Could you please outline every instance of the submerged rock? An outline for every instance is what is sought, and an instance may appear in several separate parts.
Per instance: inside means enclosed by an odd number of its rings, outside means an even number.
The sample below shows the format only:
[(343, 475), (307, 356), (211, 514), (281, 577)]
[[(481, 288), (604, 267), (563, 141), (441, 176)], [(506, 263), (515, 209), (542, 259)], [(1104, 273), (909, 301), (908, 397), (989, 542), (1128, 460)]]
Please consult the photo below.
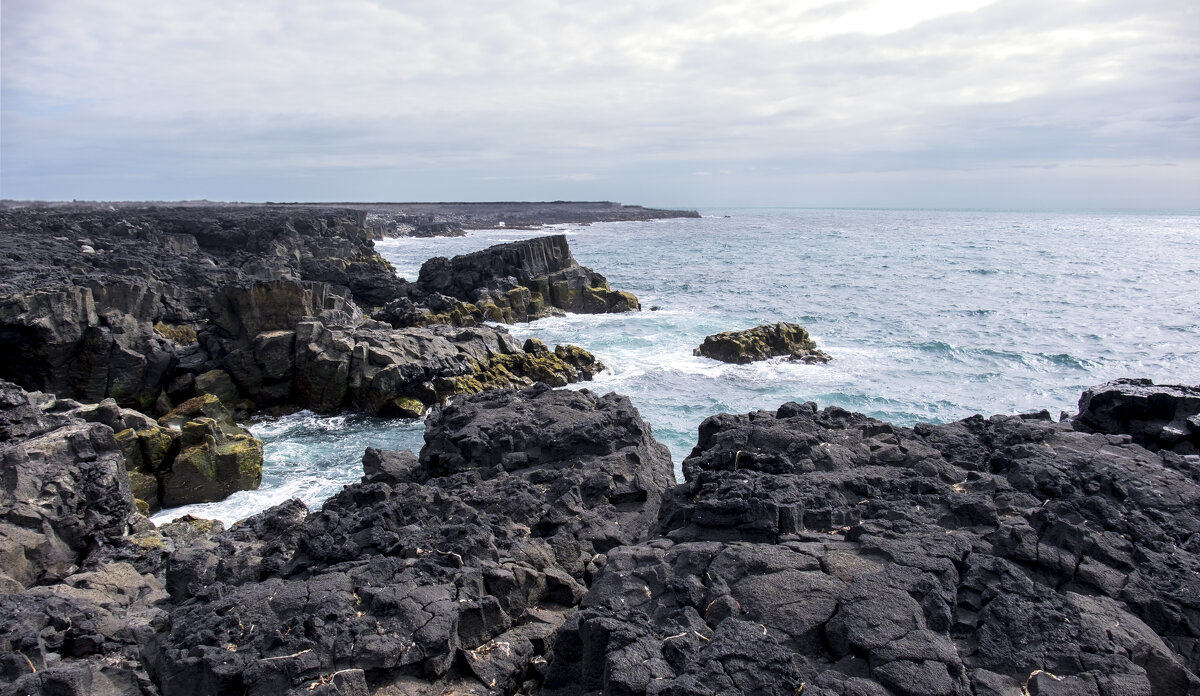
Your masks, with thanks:
[(830, 361), (831, 357), (819, 349), (803, 327), (796, 324), (781, 322), (745, 330), (724, 332), (706, 337), (700, 347), (694, 350), (694, 355), (712, 358), (723, 362), (743, 364), (775, 357), (786, 356), (793, 360), (809, 363)]

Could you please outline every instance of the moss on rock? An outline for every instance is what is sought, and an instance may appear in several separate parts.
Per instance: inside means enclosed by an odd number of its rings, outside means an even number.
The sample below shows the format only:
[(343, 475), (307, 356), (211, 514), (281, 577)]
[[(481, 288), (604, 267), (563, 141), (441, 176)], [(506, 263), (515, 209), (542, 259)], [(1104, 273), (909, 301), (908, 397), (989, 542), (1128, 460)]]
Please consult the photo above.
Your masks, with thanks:
[(531, 339), (526, 342), (525, 352), (495, 355), (485, 362), (471, 361), (472, 372), (455, 378), (452, 385), (452, 393), (477, 393), (487, 389), (510, 388), (521, 388), (540, 382), (555, 386), (564, 386), (569, 383), (588, 380), (605, 367), (589, 352), (575, 345), (557, 346), (552, 353), (541, 340)]
[[(179, 451), (160, 476), (162, 505), (172, 507), (178, 505), (219, 500), (238, 490), (253, 490), (261, 483), (263, 456), (262, 442), (236, 423), (215, 395), (205, 394), (185, 402), (158, 421), (162, 427), (179, 429)], [(162, 438), (147, 438), (158, 452), (171, 447)]]
[(772, 357), (788, 356), (792, 360), (807, 362), (827, 362), (831, 359), (829, 355), (820, 350), (804, 328), (796, 324), (781, 322), (776, 324), (764, 325), (741, 331), (730, 331), (708, 336), (693, 354), (731, 363), (741, 364), (768, 359)]
[(189, 345), (197, 342), (197, 333), (194, 327), (183, 325), (179, 325), (167, 324), (160, 321), (154, 325), (154, 329), (161, 335), (166, 338), (182, 345)]

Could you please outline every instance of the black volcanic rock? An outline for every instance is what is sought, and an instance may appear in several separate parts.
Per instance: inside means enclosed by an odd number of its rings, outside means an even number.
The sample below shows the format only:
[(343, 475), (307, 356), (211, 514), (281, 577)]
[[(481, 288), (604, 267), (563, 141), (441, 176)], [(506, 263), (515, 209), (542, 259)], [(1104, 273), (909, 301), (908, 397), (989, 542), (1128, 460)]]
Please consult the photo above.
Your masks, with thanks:
[(687, 483), (673, 490), (663, 504), (658, 539), (610, 551), (578, 613), (565, 622), (556, 642), (541, 694), (895, 694), (1140, 693), (1160, 695), (1200, 693), (1200, 626), (1189, 618), (1200, 614), (1200, 483), (1178, 453), (1155, 454), (1131, 442), (1129, 435), (1086, 434), (1041, 414), (970, 419), (946, 425), (898, 428), (839, 409), (787, 403), (776, 412), (714, 416), (701, 425), (700, 441), (683, 465)]
[[(713, 416), (702, 424), (698, 444), (684, 464), (685, 483), (672, 487), (669, 459), (625, 397), (539, 388), (458, 398), (431, 415), (423, 453), (366, 451), (362, 482), (345, 488), (314, 514), (293, 500), (223, 531), (199, 519), (116, 537), (116, 523), (98, 521), (83, 552), (33, 588), (11, 581), (0, 595), (0, 687), (7, 693), (116, 693), (711, 694), (1058, 694), (1200, 694), (1200, 480), (1198, 455), (1143, 448), (1129, 432), (1086, 433), (1086, 413), (1057, 424), (1045, 412), (900, 428), (836, 408), (790, 403), (773, 412)], [(76, 405), (1, 390), (0, 425), (26, 443), (79, 424)], [(1136, 398), (1174, 404), (1170, 421), (1191, 419), (1187, 388), (1141, 384)], [(45, 485), (39, 498), (55, 514), (78, 494)], [(118, 490), (97, 508), (127, 500)], [(1128, 420), (1144, 436), (1150, 419)], [(30, 518), (28, 504), (5, 524)]]
[[(552, 374), (555, 383), (591, 378), (592, 372), (564, 360), (532, 360), (502, 331), (483, 326), (460, 331), (442, 325), (425, 328), (412, 324), (478, 324), (477, 316), (461, 323), (429, 317), (457, 300), (430, 293), (396, 277), (391, 266), (374, 251), (362, 210), (302, 207), (212, 207), (0, 210), (0, 376), (28, 388), (93, 403), (111, 397), (121, 406), (161, 415), (183, 401), (205, 393), (217, 396), (241, 418), (258, 409), (310, 408), (321, 411), (351, 408), (375, 414), (417, 416), (450, 395), (487, 388), (525, 386)], [(388, 324), (365, 317), (361, 307), (376, 308)]]
[(482, 319), (508, 322), (532, 320), (555, 312), (596, 313), (633, 311), (641, 309), (637, 299), (632, 293), (611, 290), (606, 279), (600, 274), (578, 264), (572, 256), (565, 235), (555, 235), (502, 244), (452, 258), (436, 257), (423, 264), (418, 281), (419, 287), (430, 293), (448, 296), (477, 307)]
[(1079, 416), (1074, 420), (1082, 429), (1111, 434), (1130, 434), (1137, 443), (1153, 450), (1167, 449), (1183, 455), (1200, 453), (1200, 386), (1157, 386), (1149, 379), (1121, 379), (1088, 389), (1079, 400)]
[(536, 674), (536, 657), (544, 655), (567, 611), (579, 602), (595, 564), (609, 550), (641, 541), (655, 522), (662, 492), (672, 484), (670, 458), (625, 398), (537, 387), (520, 392), (493, 392), (460, 399), (431, 415), (420, 460), (407, 453), (367, 452), (362, 483), (348, 487), (282, 537), (264, 542), (250, 530), (263, 516), (242, 523), (168, 567), (169, 586), (180, 605), (172, 614), (170, 633), (162, 637), (153, 669), (165, 694), (238, 693), (304, 693), (336, 670), (361, 669), (372, 685), (439, 685), (471, 692), (511, 692)]
[(787, 356), (792, 360), (809, 363), (827, 362), (832, 358), (817, 347), (804, 328), (796, 324), (781, 322), (739, 331), (730, 331), (708, 336), (698, 348), (694, 350), (694, 354), (730, 363), (744, 364), (776, 357)]
[(9, 383), (0, 381), (0, 423), (4, 424), (5, 439), (0, 440), (0, 474), (4, 482), (0, 496), (0, 590), (13, 591), (22, 587), (61, 580), (76, 569), (89, 549), (102, 538), (121, 537), (135, 508), (124, 456), (109, 427), (57, 412), (55, 399), (41, 394), (29, 394)]

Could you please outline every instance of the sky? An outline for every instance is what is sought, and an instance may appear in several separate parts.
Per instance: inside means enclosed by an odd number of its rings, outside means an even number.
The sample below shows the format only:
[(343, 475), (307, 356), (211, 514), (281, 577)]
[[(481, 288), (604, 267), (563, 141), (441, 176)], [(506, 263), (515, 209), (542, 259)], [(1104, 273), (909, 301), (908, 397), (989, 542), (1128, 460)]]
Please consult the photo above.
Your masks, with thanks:
[(1013, 208), (1200, 208), (1200, 3), (1195, 0), (751, 0), (746, 2), (693, 0), (444, 0), (204, 0), (0, 0), (0, 199), (316, 201), (611, 200), (662, 207), (799, 206)]

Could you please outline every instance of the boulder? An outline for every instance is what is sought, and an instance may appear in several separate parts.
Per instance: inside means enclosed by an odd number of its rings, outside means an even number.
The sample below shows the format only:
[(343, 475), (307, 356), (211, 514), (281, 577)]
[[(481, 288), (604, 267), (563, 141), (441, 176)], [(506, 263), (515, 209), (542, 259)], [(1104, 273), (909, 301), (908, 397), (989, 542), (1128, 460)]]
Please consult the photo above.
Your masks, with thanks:
[(1080, 398), (1078, 416), (1073, 420), (1082, 430), (1112, 434), (1128, 434), (1138, 443), (1152, 450), (1166, 449), (1184, 455), (1200, 453), (1200, 386), (1157, 386), (1149, 379), (1121, 379), (1088, 389)]
[(39, 394), (29, 394), (11, 384), (0, 381), (0, 423), (7, 423), (8, 439), (0, 443), (0, 470), (4, 483), (0, 496), (0, 585), (9, 591), (33, 585), (58, 581), (75, 570), (90, 547), (101, 539), (121, 536), (135, 508), (122, 452), (109, 427), (53, 411), (56, 402)]
[[(179, 431), (178, 452), (164, 469), (159, 464), (162, 506), (169, 507), (223, 499), (236, 490), (255, 490), (262, 480), (263, 443), (236, 423), (217, 397), (211, 394), (205, 394), (185, 402), (158, 420), (161, 427)], [(149, 446), (160, 433), (154, 433), (142, 439)], [(159, 449), (170, 449), (171, 444)]]
[(559, 312), (590, 313), (640, 311), (640, 303), (632, 293), (611, 290), (604, 276), (578, 264), (572, 256), (565, 235), (554, 235), (492, 246), (486, 249), (452, 258), (436, 257), (423, 264), (418, 281), (419, 287), (427, 293), (449, 296), (465, 304), (459, 311), (458, 322), (477, 311), (482, 320), (508, 323), (529, 321)]
[(694, 350), (694, 354), (730, 363), (742, 364), (784, 356), (792, 360), (809, 363), (823, 363), (832, 360), (830, 356), (819, 349), (803, 327), (795, 324), (781, 322), (739, 331), (728, 331), (706, 337), (700, 347)]
[(641, 541), (655, 524), (662, 492), (672, 484), (670, 458), (626, 398), (538, 387), (519, 392), (499, 391), (461, 397), (430, 415), (421, 456), (367, 450), (363, 482), (349, 487), (299, 522), (280, 525), (275, 510), (243, 522), (182, 558), (177, 555), (166, 572), (178, 602), (153, 664), (164, 694), (239, 693), (304, 693), (323, 688), (338, 670), (360, 670), (371, 687), (403, 693), (509, 693), (537, 675), (558, 627), (581, 596), (598, 559), (613, 549)]

